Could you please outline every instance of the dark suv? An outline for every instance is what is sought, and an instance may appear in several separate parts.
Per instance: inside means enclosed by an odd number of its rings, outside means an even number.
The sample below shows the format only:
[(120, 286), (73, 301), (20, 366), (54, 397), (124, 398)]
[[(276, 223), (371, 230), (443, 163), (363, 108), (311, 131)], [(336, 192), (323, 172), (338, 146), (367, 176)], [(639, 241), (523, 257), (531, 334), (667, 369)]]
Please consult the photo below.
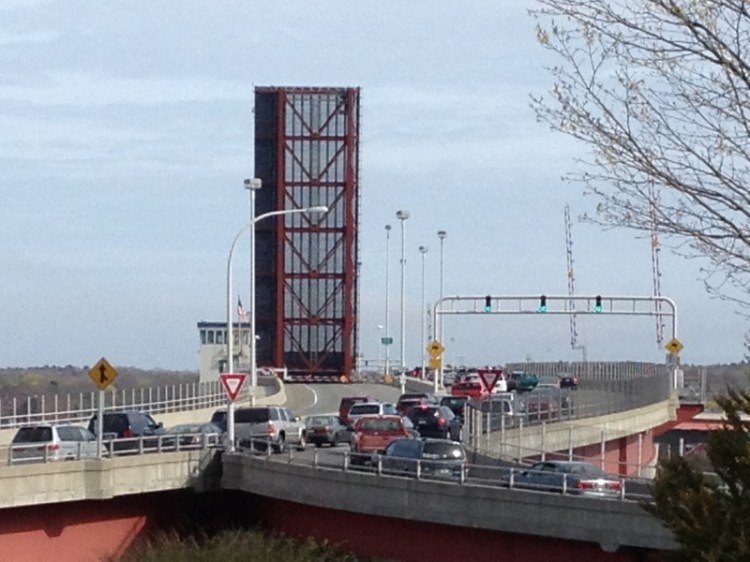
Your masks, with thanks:
[[(114, 411), (104, 413), (103, 422), (103, 440), (135, 438), (146, 436), (158, 436), (167, 433), (161, 422), (156, 422), (148, 413), (139, 411)], [(133, 439), (128, 441), (114, 443), (113, 450), (132, 450), (140, 448), (137, 440)], [(88, 428), (96, 436), (98, 429), (98, 417), (96, 413), (89, 421)], [(153, 448), (158, 446), (158, 439), (148, 439), (143, 442), (143, 448)]]
[(462, 437), (462, 423), (460, 419), (454, 415), (450, 407), (431, 404), (423, 404), (412, 407), (408, 412), (407, 416), (411, 421), (416, 429), (422, 437), (431, 437), (445, 439), (450, 439), (454, 441), (461, 441)]
[(396, 411), (405, 416), (412, 407), (423, 404), (437, 404), (438, 400), (433, 393), (427, 392), (422, 392), (418, 393), (410, 393), (402, 394), (399, 398), (396, 405)]
[(389, 443), (381, 457), (382, 469), (386, 473), (410, 475), (416, 474), (418, 467), (421, 475), (429, 477), (458, 479), (462, 479), (466, 473), (467, 456), (464, 448), (461, 444), (454, 441), (439, 439), (397, 439)]

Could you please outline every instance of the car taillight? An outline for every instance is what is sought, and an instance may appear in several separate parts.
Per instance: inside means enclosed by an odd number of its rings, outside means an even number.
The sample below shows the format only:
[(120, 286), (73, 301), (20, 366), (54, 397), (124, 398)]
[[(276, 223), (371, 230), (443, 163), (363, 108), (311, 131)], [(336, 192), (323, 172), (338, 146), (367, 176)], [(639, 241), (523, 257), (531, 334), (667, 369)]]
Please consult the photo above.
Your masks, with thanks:
[(273, 423), (269, 421), (267, 425), (267, 426), (266, 430), (268, 434), (273, 434), (275, 431), (275, 427)]
[(47, 445), (47, 450), (50, 451), (56, 451), (60, 449), (60, 445), (55, 443), (52, 443)]
[(123, 433), (123, 437), (126, 438), (130, 438), (135, 437), (135, 433), (134, 432), (131, 428), (127, 428)]
[(447, 419), (441, 416), (438, 420), (438, 425), (441, 426), (445, 426), (447, 423)]
[(594, 487), (594, 482), (590, 481), (580, 481), (576, 484), (576, 488), (581, 489), (593, 489)]
[(607, 489), (616, 490), (618, 491), (622, 489), (622, 483), (618, 481), (609, 481), (604, 484)]

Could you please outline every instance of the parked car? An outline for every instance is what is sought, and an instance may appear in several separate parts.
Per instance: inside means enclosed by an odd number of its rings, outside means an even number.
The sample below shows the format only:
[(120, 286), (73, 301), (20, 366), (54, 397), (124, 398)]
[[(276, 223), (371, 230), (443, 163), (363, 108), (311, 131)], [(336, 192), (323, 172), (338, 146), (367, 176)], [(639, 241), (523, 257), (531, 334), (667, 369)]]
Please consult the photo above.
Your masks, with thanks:
[(166, 434), (177, 436), (174, 441), (179, 449), (193, 448), (214, 447), (222, 445), (224, 430), (218, 424), (210, 422), (204, 423), (187, 423), (175, 425), (167, 430)]
[(279, 453), (283, 452), (288, 444), (294, 445), (299, 449), (304, 449), (307, 443), (307, 429), (304, 422), (287, 408), (278, 406), (263, 406), (261, 407), (242, 407), (234, 410), (235, 436), (241, 447), (261, 448), (270, 445), (273, 451)]
[[(125, 411), (109, 411), (104, 413), (103, 420), (103, 432), (102, 439), (108, 441), (112, 439), (116, 439), (112, 447), (114, 451), (138, 450), (142, 444), (143, 449), (155, 449), (164, 444), (159, 436), (166, 435), (166, 430), (161, 422), (156, 422), (150, 414), (140, 411), (123, 410)], [(98, 431), (98, 415), (94, 414), (87, 427), (96, 436)], [(149, 437), (149, 439), (143, 439), (141, 444), (138, 438)]]
[(332, 415), (312, 415), (303, 418), (307, 431), (307, 438), (308, 442), (313, 444), (317, 447), (327, 444), (335, 447), (342, 443), (349, 443), (350, 439), (350, 433), (347, 427), (338, 416)]
[(11, 464), (31, 462), (41, 462), (106, 457), (107, 453), (105, 448), (98, 449), (96, 436), (87, 429), (79, 426), (66, 424), (37, 424), (19, 428), (12, 440), (10, 448), (10, 460)]
[(434, 394), (430, 392), (420, 392), (418, 393), (405, 393), (400, 396), (396, 404), (396, 411), (402, 414), (406, 414), (410, 408), (416, 405), (425, 403), (432, 404), (437, 404), (438, 400)]
[(357, 403), (352, 405), (348, 414), (349, 425), (354, 424), (359, 418), (370, 415), (394, 415), (398, 413), (394, 405), (390, 403), (382, 402), (366, 402), (364, 403)]
[(407, 416), (411, 421), (416, 429), (422, 437), (429, 437), (461, 441), (463, 423), (447, 406), (423, 404), (410, 409)]
[(595, 465), (586, 462), (576, 461), (542, 461), (535, 464), (514, 477), (514, 486), (550, 491), (601, 497), (618, 497), (622, 490), (622, 482), (616, 477), (608, 474)]
[(451, 409), (455, 416), (459, 418), (463, 423), (466, 404), (469, 400), (469, 396), (454, 396), (450, 395), (448, 396), (444, 396), (440, 398), (440, 405), (445, 406)]
[(462, 444), (451, 440), (441, 439), (420, 439), (400, 438), (392, 441), (388, 444), (380, 458), (383, 471), (389, 473), (413, 475), (419, 470), (421, 475), (431, 477), (461, 479), (465, 473), (467, 459), (466, 452)]
[(351, 462), (356, 465), (371, 464), (373, 455), (382, 453), (390, 442), (398, 438), (414, 438), (413, 426), (409, 420), (399, 415), (389, 415), (387, 416), (366, 416), (356, 421), (352, 429), (351, 444)]
[(574, 390), (578, 389), (579, 382), (579, 378), (574, 375), (564, 375), (559, 377), (559, 384), (560, 388), (568, 388)]
[(464, 396), (469, 398), (480, 399), (487, 398), (490, 394), (487, 390), (486, 386), (480, 381), (476, 381), (472, 382), (466, 382), (454, 383), (451, 388), (451, 394), (454, 396)]
[(525, 371), (512, 371), (508, 380), (508, 390), (514, 390), (519, 393), (531, 391), (539, 384), (539, 379), (537, 375), (524, 372)]
[(339, 416), (345, 424), (351, 423), (348, 418), (348, 414), (349, 410), (353, 404), (358, 403), (372, 402), (376, 400), (368, 396), (363, 395), (361, 396), (354, 396), (342, 397), (340, 401), (339, 408)]

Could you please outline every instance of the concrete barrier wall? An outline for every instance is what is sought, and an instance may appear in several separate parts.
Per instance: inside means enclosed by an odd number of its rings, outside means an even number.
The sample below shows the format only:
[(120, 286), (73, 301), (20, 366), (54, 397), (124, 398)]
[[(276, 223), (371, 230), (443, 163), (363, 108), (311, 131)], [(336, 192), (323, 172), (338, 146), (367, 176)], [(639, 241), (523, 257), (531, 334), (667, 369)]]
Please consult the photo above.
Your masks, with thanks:
[(655, 549), (673, 548), (674, 544), (670, 533), (654, 518), (633, 502), (531, 492), (470, 484), (440, 483), (351, 471), (327, 469), (271, 461), (264, 458), (238, 454), (224, 454), (222, 488), (239, 490), (286, 501), (351, 512), (470, 528), (476, 528), (597, 543), (606, 551), (613, 552), (621, 546)]
[(0, 509), (12, 507), (72, 501), (105, 499), (123, 495), (138, 494), (192, 487), (200, 490), (211, 486), (210, 478), (213, 474), (210, 463), (219, 461), (215, 456), (221, 454), (216, 450), (208, 449), (157, 454), (51, 463), (39, 463), (24, 465), (0, 466)]

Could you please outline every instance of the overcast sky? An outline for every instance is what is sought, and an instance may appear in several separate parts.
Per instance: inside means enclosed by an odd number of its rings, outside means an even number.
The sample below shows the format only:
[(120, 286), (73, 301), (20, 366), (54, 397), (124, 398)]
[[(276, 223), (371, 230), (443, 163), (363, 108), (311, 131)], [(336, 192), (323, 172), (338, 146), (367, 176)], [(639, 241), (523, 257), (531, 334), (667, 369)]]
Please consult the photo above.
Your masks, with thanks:
[[(224, 319), (227, 255), (234, 235), (248, 219), (248, 202), (242, 179), (253, 176), (253, 92), (255, 86), (361, 86), (360, 346), (365, 358), (378, 358), (385, 316), (386, 224), (391, 224), (391, 357), (399, 357), (399, 208), (412, 213), (406, 225), (406, 358), (411, 366), (420, 362), (421, 258), (417, 247), (426, 244), (426, 301), (433, 302), (438, 294), (439, 254), (438, 230), (444, 230), (444, 287), (447, 295), (563, 295), (568, 293), (564, 207), (570, 205), (577, 295), (651, 295), (654, 291), (650, 240), (627, 231), (605, 231), (576, 219), (596, 206), (594, 201), (560, 180), (587, 148), (536, 123), (528, 97), (546, 92), (551, 82), (545, 67), (554, 63), (536, 43), (529, 0), (314, 2), (131, 0), (127, 2), (3, 0), (0, 4), (0, 316), (0, 366), (91, 365), (103, 356), (116, 366), (198, 370), (198, 321)], [(699, 279), (699, 263), (675, 257), (665, 248), (661, 251), (661, 293), (677, 302), (677, 331), (684, 363), (727, 363), (743, 360), (745, 323), (731, 304), (708, 298)], [(446, 360), (478, 364), (581, 358), (571, 347), (567, 316), (494, 316), (452, 319), (446, 323)], [(664, 360), (664, 349), (657, 345), (654, 318), (578, 317), (579, 342), (586, 345), (589, 359)], [(248, 271), (238, 265), (233, 282), (247, 296)]]

